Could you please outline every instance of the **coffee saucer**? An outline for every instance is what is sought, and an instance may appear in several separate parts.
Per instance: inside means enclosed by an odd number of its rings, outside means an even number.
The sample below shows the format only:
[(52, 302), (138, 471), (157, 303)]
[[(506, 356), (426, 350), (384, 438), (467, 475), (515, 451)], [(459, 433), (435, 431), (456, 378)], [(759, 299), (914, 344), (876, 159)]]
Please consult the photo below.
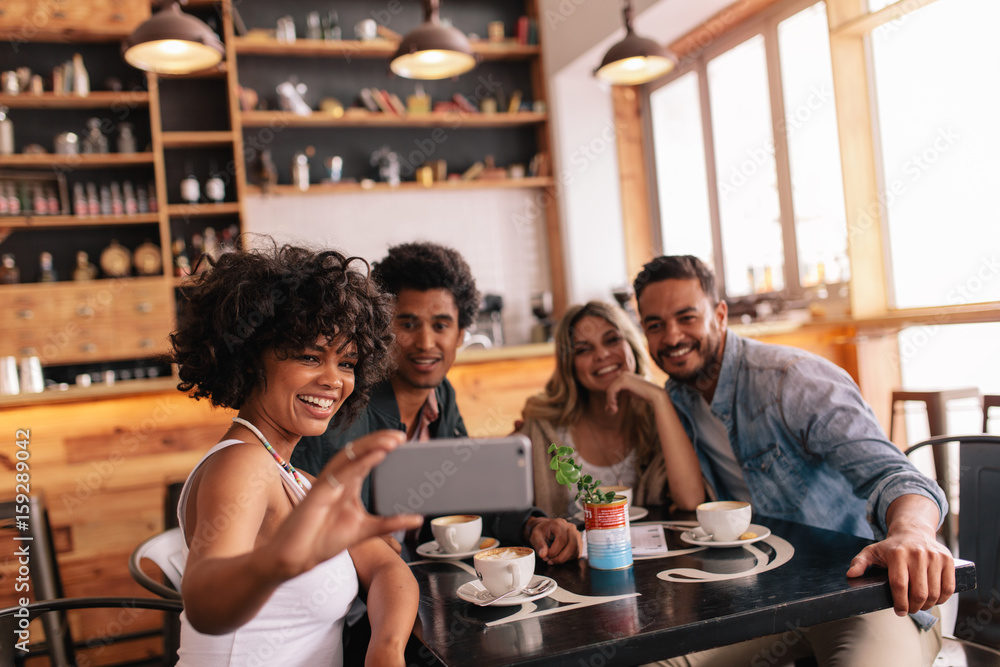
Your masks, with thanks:
[[(640, 520), (644, 518), (649, 514), (649, 510), (643, 507), (635, 506), (629, 506), (629, 521), (632, 522)], [(582, 510), (573, 515), (578, 521), (585, 521), (585, 514)]]
[[(752, 532), (758, 535), (751, 539), (728, 541), (715, 541), (709, 537), (705, 536), (700, 527), (681, 533), (680, 536), (681, 541), (691, 545), (718, 548), (728, 548), (745, 546), (765, 539), (771, 535), (771, 531), (765, 526), (757, 524), (752, 524), (748, 527), (747, 532)], [(699, 531), (697, 534), (695, 530)]]
[[(495, 607), (519, 605), (549, 596), (559, 588), (555, 581), (548, 577), (540, 575), (534, 575), (528, 583), (528, 587), (537, 587), (547, 580), (553, 582), (547, 589), (534, 595), (528, 595), (523, 592), (506, 597), (490, 605)], [(457, 594), (462, 600), (479, 605), (490, 600), (489, 596), (484, 599), (477, 597), (487, 590), (477, 578), (461, 585), (457, 590)]]
[(490, 537), (484, 537), (477, 548), (466, 552), (450, 553), (443, 551), (437, 541), (432, 541), (419, 545), (416, 549), (417, 554), (423, 557), (433, 559), (460, 559), (470, 557), (481, 551), (493, 548), (499, 546), (499, 542), (496, 538)]

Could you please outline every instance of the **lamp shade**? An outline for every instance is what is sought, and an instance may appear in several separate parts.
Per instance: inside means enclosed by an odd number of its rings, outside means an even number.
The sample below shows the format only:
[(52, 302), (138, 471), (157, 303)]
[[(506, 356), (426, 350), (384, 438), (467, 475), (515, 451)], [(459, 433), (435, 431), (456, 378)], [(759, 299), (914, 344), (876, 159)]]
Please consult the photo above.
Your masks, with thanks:
[(132, 66), (147, 71), (165, 74), (184, 74), (210, 68), (221, 62), (224, 54), (224, 46), (215, 33), (201, 20), (183, 12), (177, 4), (171, 4), (138, 26), (135, 30), (123, 43), (123, 58)]
[(633, 32), (631, 2), (626, 2), (624, 12), (626, 35), (624, 39), (611, 47), (606, 54), (601, 64), (595, 72), (597, 77), (614, 85), (637, 85), (651, 81), (671, 71), (676, 65), (676, 59), (656, 41), (638, 36)]
[(400, 76), (411, 79), (434, 80), (457, 76), (473, 69), (477, 62), (468, 39), (461, 31), (453, 27), (442, 25), (438, 15), (438, 0), (425, 0), (425, 21), (405, 35), (391, 61), (390, 66), (391, 71)]

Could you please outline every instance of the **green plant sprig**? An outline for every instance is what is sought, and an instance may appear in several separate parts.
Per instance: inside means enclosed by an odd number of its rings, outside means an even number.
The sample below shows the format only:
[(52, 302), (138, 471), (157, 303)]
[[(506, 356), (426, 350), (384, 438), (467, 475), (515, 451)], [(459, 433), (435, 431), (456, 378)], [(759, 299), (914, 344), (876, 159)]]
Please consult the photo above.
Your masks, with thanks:
[(548, 453), (552, 455), (550, 462), (550, 467), (554, 472), (558, 483), (569, 487), (575, 484), (578, 490), (576, 499), (585, 503), (596, 504), (611, 503), (615, 497), (615, 491), (603, 492), (598, 490), (601, 484), (601, 479), (595, 479), (589, 474), (581, 475), (582, 466), (576, 463), (572, 455), (574, 451), (572, 447), (552, 443), (548, 449)]

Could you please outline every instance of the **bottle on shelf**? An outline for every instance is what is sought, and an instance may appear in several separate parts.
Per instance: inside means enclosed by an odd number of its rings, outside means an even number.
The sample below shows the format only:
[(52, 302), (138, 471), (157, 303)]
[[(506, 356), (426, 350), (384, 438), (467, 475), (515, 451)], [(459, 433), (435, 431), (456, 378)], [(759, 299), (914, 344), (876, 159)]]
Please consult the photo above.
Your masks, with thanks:
[(22, 209), (21, 205), (21, 201), (18, 195), (16, 185), (12, 182), (7, 182), (6, 197), (8, 204), (7, 208), (10, 215), (16, 216), (21, 214)]
[(97, 185), (93, 182), (88, 182), (86, 185), (88, 208), (88, 216), (95, 216), (100, 215), (101, 209)]
[(89, 262), (89, 257), (87, 252), (83, 251), (78, 251), (77, 256), (77, 263), (72, 276), (74, 281), (84, 281), (96, 279), (98, 273), (97, 268), (93, 263)]
[(198, 180), (194, 175), (191, 163), (187, 162), (185, 165), (185, 175), (180, 184), (180, 191), (181, 199), (184, 203), (191, 204), (197, 204), (200, 198), (200, 185)]
[(224, 201), (225, 197), (225, 184), (218, 171), (216, 165), (213, 161), (210, 165), (209, 177), (205, 184), (205, 194), (207, 199), (215, 203), (220, 203)]
[(203, 244), (203, 253), (216, 261), (221, 256), (222, 252), (221, 246), (215, 230), (213, 227), (206, 227), (204, 231)]
[(111, 211), (112, 215), (120, 216), (124, 214), (125, 212), (124, 202), (120, 185), (117, 181), (112, 181), (110, 185)]
[(150, 212), (149, 202), (146, 188), (139, 186), (135, 192), (136, 205), (138, 213), (143, 214)]
[(57, 274), (53, 267), (53, 259), (51, 253), (43, 251), (39, 256), (40, 276), (40, 282), (56, 282), (58, 278)]
[(47, 187), (45, 192), (47, 200), (49, 215), (58, 215), (62, 213), (62, 208), (54, 186)]
[(311, 11), (307, 16), (306, 38), (312, 40), (319, 40), (323, 38), (323, 31), (319, 11)]
[(342, 39), (341, 26), (340, 28), (338, 14), (336, 10), (331, 10), (323, 17), (322, 21), (323, 39), (327, 41), (338, 41)]
[(292, 163), (291, 168), (292, 183), (301, 191), (305, 191), (309, 189), (309, 161), (306, 153), (300, 151), (295, 153)]
[(79, 96), (88, 96), (90, 92), (90, 83), (88, 73), (84, 65), (82, 55), (78, 53), (75, 53), (72, 61), (73, 65), (72, 69), (73, 73), (73, 92)]
[(133, 185), (130, 180), (125, 180), (122, 185), (122, 192), (124, 211), (125, 215), (135, 215), (139, 212), (136, 195)]
[(14, 256), (9, 253), (4, 253), (0, 259), (0, 284), (16, 284), (20, 282), (20, 269), (16, 266)]
[(154, 213), (158, 212), (158, 204), (157, 195), (154, 182), (150, 181), (146, 189), (148, 210), (149, 213)]
[(32, 198), (32, 207), (34, 215), (49, 215), (48, 204), (48, 200), (41, 184), (37, 184), (33, 187)]
[(108, 185), (101, 185), (100, 188), (99, 211), (100, 215), (109, 216), (113, 214), (111, 190)]
[(73, 187), (73, 202), (74, 214), (78, 217), (86, 217), (89, 213), (89, 206), (83, 183), (76, 183)]
[(9, 116), (9, 110), (6, 106), (0, 105), (0, 155), (12, 155), (14, 152), (14, 131), (13, 124)]
[(118, 132), (116, 140), (116, 149), (119, 154), (131, 154), (137, 152), (136, 141), (132, 124), (127, 122), (123, 122), (118, 124)]

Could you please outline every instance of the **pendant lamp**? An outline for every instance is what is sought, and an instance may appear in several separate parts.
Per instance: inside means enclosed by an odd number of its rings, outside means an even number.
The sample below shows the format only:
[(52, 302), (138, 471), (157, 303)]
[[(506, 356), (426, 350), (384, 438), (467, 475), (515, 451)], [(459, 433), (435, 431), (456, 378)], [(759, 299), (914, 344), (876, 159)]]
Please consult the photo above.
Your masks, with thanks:
[(122, 45), (124, 59), (132, 66), (150, 72), (165, 74), (185, 74), (210, 68), (221, 62), (224, 54), (224, 47), (220, 39), (203, 21), (182, 11), (176, 2), (172, 2), (169, 6), (159, 11), (137, 27)]
[(399, 76), (411, 79), (431, 80), (444, 79), (460, 75), (473, 69), (477, 62), (468, 39), (464, 33), (454, 27), (442, 25), (439, 16), (439, 0), (424, 0), (424, 22), (405, 35), (391, 61), (390, 66), (391, 71)]
[(676, 59), (658, 43), (653, 40), (640, 37), (634, 33), (632, 25), (633, 13), (630, 0), (625, 0), (623, 13), (626, 33), (625, 38), (610, 48), (595, 74), (598, 78), (614, 85), (639, 85), (653, 80), (671, 71), (676, 65)]

